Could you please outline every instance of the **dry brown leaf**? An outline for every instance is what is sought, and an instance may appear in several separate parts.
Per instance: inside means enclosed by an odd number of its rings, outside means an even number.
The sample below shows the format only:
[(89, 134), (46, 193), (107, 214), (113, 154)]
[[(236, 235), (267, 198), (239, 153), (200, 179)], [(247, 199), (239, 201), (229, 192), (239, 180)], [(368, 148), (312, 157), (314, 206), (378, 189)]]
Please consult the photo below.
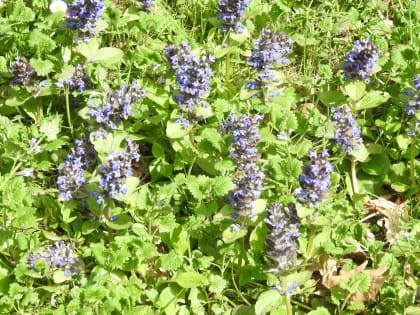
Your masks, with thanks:
[(334, 287), (339, 287), (341, 281), (348, 282), (352, 276), (360, 272), (368, 273), (370, 277), (371, 283), (368, 292), (364, 293), (357, 293), (352, 296), (350, 300), (360, 302), (371, 301), (375, 299), (379, 289), (386, 279), (383, 275), (386, 270), (386, 266), (382, 266), (377, 269), (366, 269), (368, 262), (367, 260), (355, 268), (349, 271), (341, 270), (337, 275), (337, 267), (336, 262), (327, 255), (327, 254), (323, 254), (320, 258), (321, 266), (320, 272), (322, 276), (322, 283), (326, 288), (330, 289)]
[(382, 197), (372, 200), (368, 200), (364, 205), (365, 208), (373, 214), (378, 213), (382, 215), (383, 217), (377, 221), (377, 224), (385, 230), (385, 235), (387, 240), (390, 244), (394, 244), (404, 233), (401, 229), (401, 217), (406, 217), (406, 213), (405, 208), (406, 203), (397, 204), (390, 201)]
[(387, 279), (382, 275), (384, 274), (386, 270), (386, 266), (382, 266), (377, 269), (365, 270), (369, 275), (371, 280), (371, 283), (368, 292), (364, 293), (357, 293), (352, 296), (351, 300), (354, 301), (360, 302), (371, 301), (375, 300), (377, 294), (381, 286), (385, 281)]

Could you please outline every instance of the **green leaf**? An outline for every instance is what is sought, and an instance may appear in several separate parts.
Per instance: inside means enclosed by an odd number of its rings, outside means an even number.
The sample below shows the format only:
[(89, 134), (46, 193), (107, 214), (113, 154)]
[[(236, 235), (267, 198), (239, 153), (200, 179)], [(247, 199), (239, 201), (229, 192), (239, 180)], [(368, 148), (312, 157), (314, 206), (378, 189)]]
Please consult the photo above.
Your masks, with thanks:
[(176, 251), (172, 251), (167, 254), (164, 254), (159, 257), (160, 264), (163, 269), (170, 271), (174, 271), (178, 269), (183, 265), (184, 261), (183, 257), (175, 252)]
[(171, 243), (175, 250), (178, 254), (182, 255), (189, 249), (190, 245), (189, 235), (187, 231), (181, 226), (179, 226), (173, 230), (170, 234), (170, 237)]
[(64, 273), (64, 270), (56, 270), (53, 274), (53, 282), (57, 284), (62, 283), (66, 281), (71, 280), (71, 277), (66, 277)]
[(166, 131), (166, 136), (171, 139), (178, 139), (183, 137), (187, 135), (191, 130), (193, 126), (191, 124), (188, 128), (184, 128), (181, 123), (178, 123), (173, 121), (169, 121), (167, 122)]
[(28, 42), (29, 46), (35, 48), (38, 52), (39, 55), (48, 53), (54, 50), (56, 46), (56, 42), (53, 40), (47, 35), (43, 33), (39, 30), (35, 29), (31, 34)]
[(258, 315), (264, 315), (271, 311), (276, 309), (284, 305), (284, 297), (276, 290), (269, 290), (264, 292), (259, 296), (255, 305), (255, 314)]
[(226, 243), (231, 243), (241, 238), (245, 237), (248, 233), (248, 231), (244, 229), (236, 230), (234, 228), (233, 230), (231, 226), (224, 230), (223, 235), (223, 241)]
[(374, 155), (371, 155), (370, 158), (371, 158), (367, 163), (363, 163), (361, 166), (364, 172), (368, 174), (377, 176), (380, 175), (384, 175), (388, 174), (390, 166), (390, 161), (387, 154), (378, 154)]
[(46, 135), (47, 139), (51, 141), (57, 139), (57, 136), (60, 131), (61, 116), (50, 116), (50, 117), (44, 118), (41, 123), (40, 130), (40, 132), (44, 133)]
[(363, 311), (365, 308), (365, 306), (363, 302), (353, 301), (348, 305), (347, 309), (349, 310), (356, 311), (358, 311), (356, 310)]
[(325, 91), (320, 93), (319, 93), (318, 97), (323, 104), (327, 106), (338, 106), (343, 104), (346, 102), (346, 98), (341, 91)]
[(345, 86), (344, 88), (346, 93), (350, 98), (353, 101), (357, 101), (361, 99), (365, 94), (366, 89), (366, 85), (365, 82), (361, 81), (349, 81)]
[(356, 103), (356, 110), (359, 111), (365, 109), (374, 108), (378, 106), (387, 101), (390, 97), (390, 96), (387, 92), (375, 91), (369, 91), (361, 100)]
[(30, 62), (31, 66), (34, 68), (38, 75), (43, 76), (45, 76), (52, 72), (54, 68), (54, 64), (50, 61), (48, 60), (44, 60), (32, 58), (31, 57)]
[(356, 274), (355, 274), (350, 278), (349, 285), (350, 290), (352, 293), (361, 292), (359, 293), (364, 293), (368, 292), (371, 283), (371, 279), (368, 273), (366, 272), (360, 272)]
[(359, 149), (357, 150), (353, 150), (352, 154), (356, 159), (357, 161), (364, 162), (368, 159), (369, 155), (369, 153), (366, 147), (362, 142), (360, 145), (359, 143)]
[(115, 221), (111, 221), (107, 220), (106, 223), (106, 225), (110, 228), (114, 230), (126, 230), (133, 224), (132, 220), (130, 216), (126, 214), (121, 214), (119, 215), (118, 215), (116, 220)]
[(212, 182), (214, 193), (215, 191), (216, 196), (224, 196), (236, 186), (233, 183), (231, 178), (226, 176), (218, 176), (213, 179), (213, 184)]
[(209, 290), (209, 291), (213, 293), (218, 294), (222, 293), (227, 283), (222, 277), (217, 275), (211, 274), (209, 278), (210, 283)]
[(241, 43), (245, 42), (247, 39), (251, 37), (251, 36), (247, 28), (244, 28), (242, 32), (243, 33), (240, 33), (230, 32), (230, 39), (231, 39), (236, 42), (240, 44)]
[(95, 56), (90, 58), (91, 61), (94, 62), (98, 63), (104, 66), (109, 68), (117, 65), (121, 63), (124, 55), (123, 51), (117, 48), (111, 47), (106, 47), (99, 49), (95, 55)]
[(185, 272), (183, 273), (178, 273), (172, 280), (182, 287), (185, 288), (192, 288), (206, 286), (209, 284), (207, 277), (203, 275), (196, 272)]
[(331, 315), (331, 313), (324, 307), (318, 307), (314, 310), (313, 310), (306, 314), (308, 315)]
[(253, 306), (243, 305), (236, 305), (232, 312), (232, 315), (255, 315), (254, 307)]
[(97, 40), (93, 38), (91, 38), (88, 43), (84, 42), (80, 44), (76, 47), (76, 51), (82, 55), (89, 60), (95, 57), (99, 49), (99, 44)]
[(253, 250), (261, 252), (264, 250), (265, 246), (264, 247), (265, 241), (265, 237), (267, 233), (267, 228), (264, 222), (265, 221), (261, 221), (252, 231), (250, 235), (250, 240), (249, 238), (250, 245)]

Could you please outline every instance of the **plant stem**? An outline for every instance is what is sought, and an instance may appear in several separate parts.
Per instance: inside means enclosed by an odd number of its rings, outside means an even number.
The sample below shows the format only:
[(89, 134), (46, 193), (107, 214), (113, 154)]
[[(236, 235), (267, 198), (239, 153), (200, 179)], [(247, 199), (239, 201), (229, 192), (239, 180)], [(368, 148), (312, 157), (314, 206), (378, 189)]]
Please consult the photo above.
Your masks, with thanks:
[(287, 315), (293, 315), (293, 311), (291, 303), (291, 297), (290, 295), (286, 295), (285, 299), (286, 305)]
[(315, 233), (314, 226), (311, 224), (308, 225), (309, 230), (308, 243), (306, 251), (306, 258), (305, 256), (306, 262), (308, 262), (310, 257), (311, 257), (312, 253), (314, 240), (315, 236)]
[(410, 174), (411, 184), (413, 188), (416, 187), (416, 179), (415, 174), (416, 176), (415, 165), (415, 137), (413, 137), (413, 138), (410, 145)]
[(351, 176), (353, 191), (354, 194), (359, 194), (359, 190), (357, 178), (356, 167), (356, 158), (353, 156), (352, 155), (350, 159), (351, 167)]
[(68, 122), (70, 129), (72, 137), (73, 135), (73, 127), (71, 117), (70, 109), (69, 92), (69, 88), (66, 84), (64, 87), (65, 96), (66, 106), (66, 110)]

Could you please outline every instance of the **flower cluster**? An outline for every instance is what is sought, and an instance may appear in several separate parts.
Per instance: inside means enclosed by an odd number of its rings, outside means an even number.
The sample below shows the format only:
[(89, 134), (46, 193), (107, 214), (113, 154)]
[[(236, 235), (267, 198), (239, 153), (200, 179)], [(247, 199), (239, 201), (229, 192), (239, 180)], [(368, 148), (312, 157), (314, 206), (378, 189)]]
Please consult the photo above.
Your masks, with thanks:
[(233, 115), (229, 115), (227, 119), (222, 123), (223, 132), (233, 135), (233, 145), (229, 153), (230, 157), (236, 160), (236, 167), (235, 171), (234, 182), (236, 189), (232, 191), (228, 197), (228, 201), (237, 212), (238, 214), (253, 216), (253, 207), (252, 203), (259, 198), (263, 187), (263, 181), (264, 175), (257, 166), (260, 156), (257, 149), (257, 145), (261, 137), (259, 133), (259, 121), (263, 119), (262, 115), (251, 116), (243, 114), (238, 118)]
[(266, 238), (266, 242), (267, 254), (274, 264), (272, 271), (279, 272), (290, 268), (294, 263), (297, 256), (297, 240), (300, 236), (299, 229), (300, 222), (297, 214), (295, 205), (291, 203), (285, 207), (279, 203), (275, 203), (270, 205), (267, 211), (267, 215), (265, 222), (269, 230), (269, 232)]
[(350, 79), (363, 80), (367, 83), (370, 82), (369, 78), (372, 73), (371, 72), (375, 62), (379, 59), (379, 50), (368, 38), (363, 40), (356, 40), (354, 44), (354, 48), (349, 52), (345, 58), (344, 69), (344, 79)]
[(279, 64), (283, 64), (287, 65), (289, 61), (286, 57), (286, 55), (292, 52), (291, 46), (294, 42), (283, 33), (275, 33), (271, 30), (267, 29), (263, 29), (260, 34), (259, 38), (252, 42), (255, 47), (252, 51), (252, 55), (247, 59), (248, 63), (256, 70), (258, 71), (258, 77), (256, 81), (252, 81), (248, 83), (248, 87), (252, 89), (257, 89), (265, 85), (269, 81), (275, 80), (274, 74), (271, 70)]
[(29, 63), (25, 57), (18, 56), (15, 59), (11, 64), (11, 69), (14, 76), (11, 83), (14, 85), (18, 85), (20, 86), (27, 85), (31, 84), (33, 80), (37, 75), (35, 71)]
[(59, 195), (60, 200), (68, 201), (72, 199), (75, 192), (83, 185), (87, 184), (87, 180), (84, 177), (85, 172), (93, 161), (96, 159), (96, 152), (91, 143), (87, 140), (79, 140), (81, 139), (75, 141), (76, 145), (67, 156), (64, 161), (63, 166), (58, 169), (60, 175), (57, 179), (57, 184), (60, 192)]
[(420, 130), (420, 120), (417, 119), (416, 116), (417, 113), (420, 113), (420, 77), (416, 75), (415, 74), (413, 81), (414, 86), (417, 91), (416, 92), (413, 98), (406, 103), (405, 106), (406, 111), (408, 116), (413, 118), (409, 123), (409, 128), (408, 135), (411, 136), (415, 136)]
[(153, 0), (137, 0), (137, 3), (139, 3), (143, 10), (147, 11), (151, 10), (150, 9), (153, 5)]
[(35, 265), (36, 261), (41, 260), (45, 261), (48, 265), (51, 271), (63, 269), (65, 277), (71, 277), (72, 275), (79, 274), (84, 268), (83, 261), (79, 259), (74, 251), (75, 249), (73, 244), (69, 243), (67, 244), (63, 241), (58, 241), (54, 243), (54, 246), (48, 246), (47, 250), (41, 252), (36, 254), (31, 254), (28, 258), (28, 264), (30, 269), (35, 269)]
[(140, 89), (136, 81), (133, 81), (129, 87), (121, 85), (119, 89), (114, 92), (109, 92), (107, 95), (107, 100), (100, 105), (93, 103), (88, 104), (89, 109), (88, 116), (93, 119), (99, 126), (100, 132), (96, 133), (96, 137), (101, 134), (105, 137), (107, 134), (105, 129), (115, 130), (122, 121), (123, 119), (127, 119), (132, 113), (132, 104), (139, 100), (144, 98), (146, 94), (144, 90)]
[(232, 30), (236, 33), (242, 33), (244, 27), (240, 20), (244, 14), (246, 9), (250, 4), (252, 0), (221, 0), (218, 5), (219, 11), (218, 15), (218, 19), (221, 23), (221, 30), (223, 31)]
[(330, 140), (334, 143), (340, 147), (340, 150), (345, 150), (349, 156), (353, 150), (358, 150), (358, 146), (362, 141), (360, 133), (360, 127), (357, 125), (356, 120), (353, 116), (349, 107), (345, 105), (337, 107), (331, 109), (333, 114), (332, 119), (334, 123), (336, 130), (335, 136)]
[(329, 154), (325, 149), (324, 151), (317, 153), (313, 151), (309, 151), (308, 155), (312, 161), (302, 168), (302, 175), (299, 176), (298, 180), (301, 187), (296, 190), (296, 197), (301, 202), (310, 205), (314, 205), (317, 201), (324, 201), (329, 191), (329, 186), (331, 183), (330, 178), (330, 174), (333, 170), (333, 167), (328, 160)]
[(102, 16), (105, 6), (103, 0), (75, 0), (74, 3), (69, 4), (69, 16), (67, 22), (68, 28), (78, 30), (85, 34), (86, 32), (89, 35), (94, 36), (96, 32), (95, 31), (95, 24), (98, 19)]
[(127, 177), (132, 176), (132, 160), (138, 162), (140, 158), (138, 145), (128, 139), (126, 143), (124, 152), (110, 152), (106, 164), (102, 164), (99, 173), (100, 178), (99, 185), (103, 189), (103, 194), (98, 194), (96, 203), (101, 204), (105, 201), (106, 196), (114, 200), (119, 193), (124, 194), (127, 192), (125, 185)]
[(57, 86), (63, 89), (64, 85), (68, 86), (70, 91), (76, 91), (81, 92), (88, 88), (92, 85), (92, 83), (90, 79), (85, 73), (81, 64), (77, 64), (75, 68), (75, 70), (73, 76), (65, 80), (61, 80), (61, 79), (57, 81), (56, 86)]
[(194, 122), (201, 117), (195, 117), (194, 110), (196, 106), (207, 107), (209, 104), (201, 99), (211, 90), (210, 85), (210, 79), (213, 75), (210, 64), (214, 62), (214, 56), (202, 56), (200, 59), (193, 55), (188, 42), (184, 41), (178, 46), (172, 45), (167, 47), (165, 50), (171, 65), (171, 69), (176, 72), (176, 81), (179, 85), (179, 94), (174, 97), (180, 108), (187, 116), (187, 121)]

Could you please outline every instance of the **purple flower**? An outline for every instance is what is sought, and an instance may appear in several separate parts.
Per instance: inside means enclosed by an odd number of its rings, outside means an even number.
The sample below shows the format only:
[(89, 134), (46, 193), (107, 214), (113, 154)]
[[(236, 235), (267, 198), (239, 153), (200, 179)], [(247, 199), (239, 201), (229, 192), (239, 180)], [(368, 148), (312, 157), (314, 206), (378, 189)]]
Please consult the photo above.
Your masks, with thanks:
[(355, 119), (353, 116), (349, 107), (345, 105), (333, 108), (332, 109), (333, 117), (332, 117), (336, 130), (335, 136), (330, 140), (334, 143), (340, 147), (340, 150), (345, 150), (349, 156), (353, 150), (359, 150), (359, 145), (362, 141), (360, 133), (360, 128), (357, 124)]
[(263, 115), (251, 116), (243, 114), (238, 118), (233, 115), (229, 115), (227, 119), (222, 122), (222, 131), (233, 136), (232, 141), (233, 145), (228, 155), (236, 161), (236, 166), (234, 178), (234, 183), (237, 187), (228, 195), (228, 201), (239, 214), (253, 216), (253, 207), (252, 203), (259, 198), (263, 187), (264, 174), (259, 169), (257, 164), (260, 157), (257, 148), (258, 143), (261, 137), (259, 133), (258, 125), (260, 120), (263, 119)]
[(92, 83), (90, 79), (85, 73), (81, 64), (77, 64), (74, 73), (72, 77), (65, 80), (61, 80), (57, 81), (56, 85), (59, 87), (64, 87), (64, 84), (68, 86), (70, 91), (76, 91), (81, 92), (88, 88), (92, 86)]
[(299, 232), (299, 228), (300, 222), (297, 214), (295, 205), (291, 203), (285, 207), (279, 203), (275, 203), (270, 205), (267, 211), (267, 215), (265, 222), (269, 230), (266, 240), (267, 255), (273, 263), (275, 267), (270, 271), (278, 272), (286, 270), (294, 265), (297, 255), (297, 240), (301, 234)]
[(191, 122), (195, 122), (200, 119), (200, 117), (196, 117), (194, 111), (197, 106), (204, 107), (209, 106), (208, 103), (202, 100), (211, 89), (210, 86), (210, 80), (213, 75), (210, 64), (214, 62), (214, 57), (210, 56), (208, 57), (204, 56), (198, 58), (192, 54), (188, 42), (184, 41), (178, 46), (172, 45), (167, 47), (165, 50), (171, 65), (171, 70), (175, 71), (176, 75), (175, 81), (178, 83), (179, 89), (174, 97), (182, 112), (188, 117), (185, 118)]
[(379, 58), (379, 49), (374, 46), (372, 42), (368, 38), (363, 40), (356, 40), (354, 44), (354, 48), (349, 52), (345, 58), (344, 69), (344, 80), (348, 79), (363, 80), (367, 83), (369, 83), (372, 69), (375, 63)]
[(420, 120), (416, 119), (416, 114), (420, 112), (420, 77), (416, 75), (415, 75), (413, 80), (413, 84), (415, 88), (417, 91), (415, 92), (413, 97), (405, 104), (405, 108), (408, 116), (413, 118), (409, 120), (409, 128), (408, 135), (410, 136), (414, 136), (419, 133), (420, 127)]
[(105, 7), (103, 0), (75, 0), (74, 3), (69, 4), (69, 16), (67, 22), (68, 28), (78, 30), (83, 33), (93, 36), (95, 35), (95, 24), (102, 15)]
[[(270, 70), (275, 68), (280, 64), (289, 64), (289, 60), (285, 56), (293, 51), (291, 46), (294, 42), (283, 33), (275, 33), (272, 31), (267, 29), (263, 29), (260, 34), (259, 38), (253, 41), (255, 47), (252, 51), (252, 55), (246, 59), (247, 61), (258, 73), (256, 81), (251, 81), (246, 85), (250, 89), (262, 89), (267, 90), (271, 82), (276, 80), (274, 73)], [(268, 95), (272, 97), (276, 95)]]
[(138, 153), (138, 145), (128, 139), (125, 146), (125, 150), (122, 152), (110, 152), (106, 163), (101, 165), (101, 168), (99, 172), (99, 186), (103, 189), (103, 194), (98, 194), (97, 203), (100, 204), (104, 202), (106, 197), (113, 199), (115, 199), (119, 193), (124, 194), (127, 192), (125, 185), (127, 177), (132, 176), (132, 161), (139, 161), (140, 156)]
[(94, 119), (99, 126), (99, 130), (96, 134), (97, 137), (106, 137), (106, 129), (111, 130), (115, 130), (122, 121), (126, 119), (132, 114), (132, 110), (131, 106), (137, 101), (144, 98), (146, 94), (145, 91), (139, 88), (136, 81), (133, 81), (129, 87), (121, 85), (119, 89), (114, 92), (109, 92), (107, 96), (107, 100), (100, 106), (94, 103), (88, 104), (89, 110), (88, 114), (90, 118)]
[(11, 69), (14, 76), (11, 83), (14, 85), (24, 86), (25, 85), (30, 85), (36, 77), (37, 75), (35, 71), (31, 66), (25, 57), (17, 56), (11, 65)]
[(328, 160), (329, 154), (325, 149), (324, 151), (317, 153), (313, 151), (309, 151), (308, 155), (309, 155), (311, 162), (302, 168), (302, 175), (299, 176), (298, 180), (301, 187), (296, 190), (296, 197), (301, 202), (312, 206), (319, 201), (324, 201), (329, 191), (329, 186), (331, 183), (330, 178), (330, 174), (333, 170), (333, 167)]
[(252, 0), (221, 0), (218, 5), (219, 12), (218, 15), (218, 19), (221, 23), (221, 32), (232, 30), (236, 33), (242, 33), (244, 27), (240, 20), (244, 14), (246, 9), (250, 4)]
[(30, 254), (28, 257), (28, 264), (30, 269), (34, 269), (36, 261), (41, 260), (45, 261), (48, 265), (51, 271), (62, 269), (66, 277), (71, 277), (71, 275), (79, 274), (84, 268), (84, 264), (77, 256), (74, 251), (74, 245), (70, 243), (67, 244), (63, 241), (56, 241), (53, 246), (48, 246), (47, 249), (36, 254)]
[(137, 2), (141, 7), (144, 11), (148, 12), (153, 5), (153, 0), (137, 0)]
[(76, 140), (76, 146), (71, 149), (71, 153), (67, 155), (67, 156), (63, 163), (63, 166), (58, 169), (60, 175), (57, 179), (57, 184), (60, 192), (59, 197), (60, 200), (69, 201), (74, 197), (74, 193), (79, 190), (80, 187), (88, 183), (87, 179), (84, 178), (84, 174), (89, 166), (96, 158), (96, 152), (89, 140)]

